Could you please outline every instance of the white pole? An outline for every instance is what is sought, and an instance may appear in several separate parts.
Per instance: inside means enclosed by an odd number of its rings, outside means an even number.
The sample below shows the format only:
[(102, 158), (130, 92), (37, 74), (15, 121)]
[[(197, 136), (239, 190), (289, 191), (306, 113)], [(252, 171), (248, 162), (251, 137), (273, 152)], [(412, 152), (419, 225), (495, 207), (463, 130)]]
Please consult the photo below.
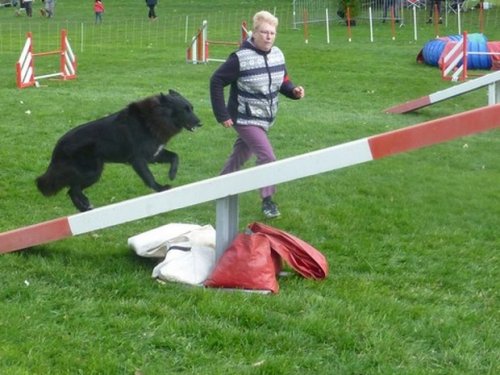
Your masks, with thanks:
[(81, 26), (81, 52), (83, 52), (84, 44), (84, 25), (82, 21)]
[(325, 9), (326, 25), (327, 43), (328, 44), (330, 44), (330, 39), (329, 22), (329, 17), (328, 8)]
[(189, 18), (188, 14), (186, 17), (185, 26), (185, 43), (187, 43), (188, 33)]
[(207, 48), (206, 49), (208, 37), (208, 24), (207, 20), (204, 20), (203, 23), (202, 36), (201, 34), (202, 40), (202, 59), (201, 59), (204, 63), (208, 62), (208, 56), (206, 56)]
[(457, 14), (458, 30), (458, 34), (461, 34), (461, 7), (460, 3), (457, 3)]
[(417, 28), (416, 11), (416, 7), (414, 4), (413, 9), (413, 17), (414, 33), (414, 40), (417, 41)]
[(373, 36), (373, 26), (372, 9), (370, 5), (369, 10), (369, 15), (370, 31), (370, 40), (372, 43), (374, 39)]

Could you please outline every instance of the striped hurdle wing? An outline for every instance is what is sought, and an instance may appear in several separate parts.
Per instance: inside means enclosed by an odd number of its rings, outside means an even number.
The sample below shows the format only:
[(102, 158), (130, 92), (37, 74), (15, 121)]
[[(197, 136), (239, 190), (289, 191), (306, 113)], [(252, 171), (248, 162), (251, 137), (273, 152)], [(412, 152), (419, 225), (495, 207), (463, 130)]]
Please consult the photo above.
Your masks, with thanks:
[[(61, 46), (59, 50), (40, 52), (35, 53), (33, 50), (33, 37), (31, 32), (27, 32), (27, 38), (19, 59), (16, 64), (16, 81), (18, 89), (36, 85), (38, 80), (47, 78), (58, 77), (68, 80), (76, 78), (76, 70), (77, 66), (76, 61), (76, 57), (72, 50), (68, 39), (66, 30), (62, 29), (61, 32)], [(50, 55), (60, 55), (59, 71), (47, 74), (39, 75), (35, 76), (35, 57), (49, 56)]]
[(35, 79), (34, 74), (32, 48), (32, 34), (28, 32), (26, 41), (20, 56), (16, 65), (16, 79), (17, 87), (20, 88), (28, 87), (34, 85)]

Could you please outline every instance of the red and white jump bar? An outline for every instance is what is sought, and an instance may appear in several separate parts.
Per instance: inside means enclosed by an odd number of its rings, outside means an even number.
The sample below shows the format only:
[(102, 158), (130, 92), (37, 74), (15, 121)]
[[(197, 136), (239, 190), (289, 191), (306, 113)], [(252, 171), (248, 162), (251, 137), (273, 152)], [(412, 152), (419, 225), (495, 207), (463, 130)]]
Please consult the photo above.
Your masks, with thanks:
[(94, 231), (178, 209), (233, 196), (265, 186), (286, 182), (366, 162), (428, 146), (476, 133), (500, 128), (500, 103), (400, 129), (361, 139), (248, 169), (186, 185), (162, 192), (147, 195), (66, 217), (56, 219), (0, 233), (0, 253), (6, 253)]
[(429, 95), (394, 106), (385, 110), (386, 113), (405, 113), (428, 106), (447, 99), (478, 89), (485, 86), (490, 86), (494, 88), (498, 88), (498, 93), (490, 95), (489, 104), (491, 105), (499, 102), (500, 92), (500, 70), (457, 85), (444, 90), (438, 91)]

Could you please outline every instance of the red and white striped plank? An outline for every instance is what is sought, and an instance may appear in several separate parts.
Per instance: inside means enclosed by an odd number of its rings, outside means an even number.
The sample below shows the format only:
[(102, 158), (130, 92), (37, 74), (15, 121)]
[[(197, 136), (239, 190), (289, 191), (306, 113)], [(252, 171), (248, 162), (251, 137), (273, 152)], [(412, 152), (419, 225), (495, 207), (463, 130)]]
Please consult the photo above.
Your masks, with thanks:
[(429, 95), (391, 107), (385, 110), (386, 113), (405, 113), (428, 106), (447, 99), (469, 92), (494, 83), (500, 80), (500, 70), (457, 85), (444, 90), (438, 91)]
[(2, 233), (0, 233), (0, 253), (18, 250), (36, 245), (50, 242), (72, 236), (73, 234), (67, 217), (63, 217), (25, 227)]
[(233, 196), (265, 186), (276, 184), (311, 176), (432, 145), (476, 133), (500, 128), (500, 104), (497, 104), (411, 126), (285, 159), (175, 188), (167, 191), (147, 195), (99, 208), (86, 212), (0, 233), (0, 253), (6, 253), (94, 231), (190, 206)]

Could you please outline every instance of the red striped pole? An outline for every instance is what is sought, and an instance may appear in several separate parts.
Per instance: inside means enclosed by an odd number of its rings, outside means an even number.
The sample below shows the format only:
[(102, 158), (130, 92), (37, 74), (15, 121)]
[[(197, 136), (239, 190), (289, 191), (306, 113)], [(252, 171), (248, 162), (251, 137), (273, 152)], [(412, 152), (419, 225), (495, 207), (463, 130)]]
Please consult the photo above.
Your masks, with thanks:
[(351, 22), (350, 9), (350, 7), (347, 7), (346, 10), (347, 23), (348, 35), (348, 41), (351, 42), (352, 40)]
[(25, 227), (6, 232), (0, 234), (0, 253), (18, 250), (36, 245), (50, 242), (62, 239), (73, 235), (68, 221), (66, 217), (56, 219)]
[(370, 147), (374, 160), (394, 154), (405, 152), (434, 144), (441, 143), (452, 139), (500, 127), (500, 104), (473, 110), (456, 115), (438, 119), (401, 129), (385, 133), (375, 136), (369, 138)]
[(248, 39), (248, 35), (247, 22), (245, 21), (243, 21), (241, 25), (241, 34), (240, 45), (245, 41)]
[(304, 9), (303, 13), (304, 31), (304, 39), (306, 44), (308, 44), (309, 37), (308, 28), (308, 13), (307, 9)]
[(395, 26), (395, 10), (394, 6), (391, 6), (390, 9), (391, 22), (391, 26), (392, 40), (394, 40), (396, 39)]
[(439, 14), (438, 9), (437, 3), (434, 3), (433, 8), (434, 6), (433, 12), (434, 10), (433, 16), (434, 14), (434, 20), (435, 34), (437, 38), (439, 35), (439, 19), (441, 15)]

